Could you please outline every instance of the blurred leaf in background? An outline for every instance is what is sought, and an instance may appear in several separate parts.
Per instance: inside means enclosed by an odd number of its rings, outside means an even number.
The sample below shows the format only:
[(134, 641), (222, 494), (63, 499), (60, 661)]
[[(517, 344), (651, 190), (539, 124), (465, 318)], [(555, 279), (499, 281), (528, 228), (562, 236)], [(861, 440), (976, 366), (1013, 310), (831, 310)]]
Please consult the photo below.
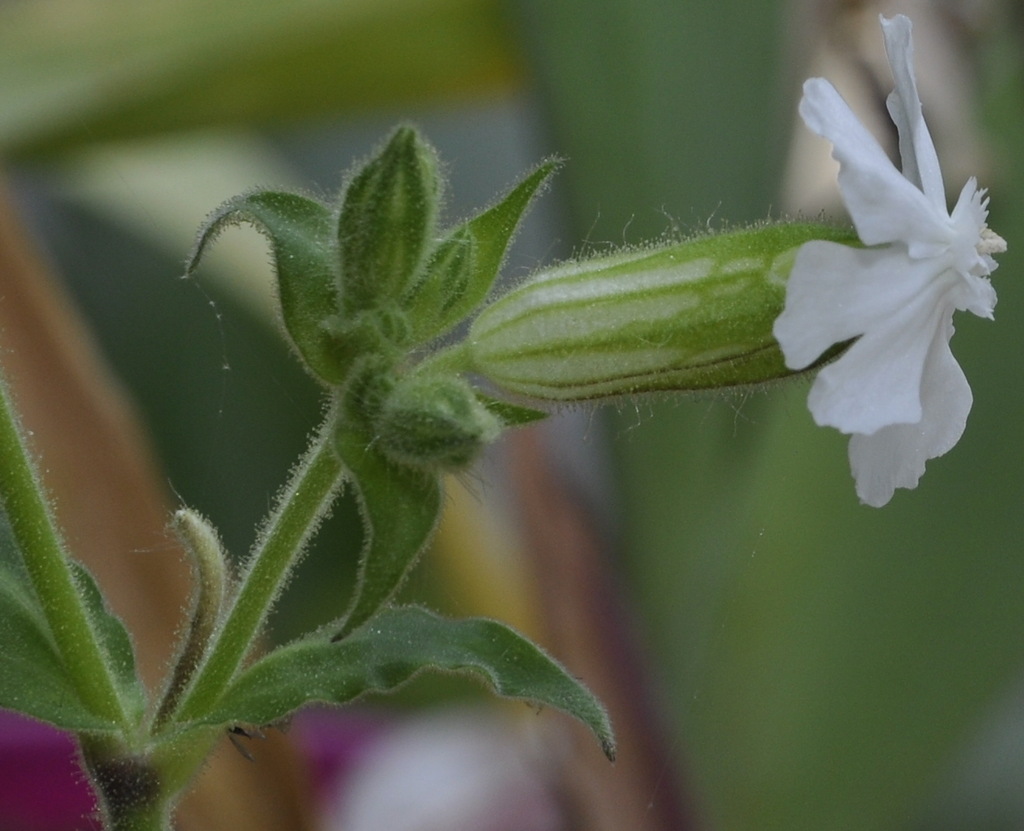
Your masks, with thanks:
[(503, 30), (500, 6), (485, 0), (297, 0), (287, 3), (259, 0), (204, 2), (198, 0), (26, 0), (0, 5), (0, 144), (9, 155), (53, 153), (86, 143), (194, 128), (267, 125), (390, 106), (417, 106), (424, 101), (455, 100), (508, 88), (517, 75), (516, 54)]

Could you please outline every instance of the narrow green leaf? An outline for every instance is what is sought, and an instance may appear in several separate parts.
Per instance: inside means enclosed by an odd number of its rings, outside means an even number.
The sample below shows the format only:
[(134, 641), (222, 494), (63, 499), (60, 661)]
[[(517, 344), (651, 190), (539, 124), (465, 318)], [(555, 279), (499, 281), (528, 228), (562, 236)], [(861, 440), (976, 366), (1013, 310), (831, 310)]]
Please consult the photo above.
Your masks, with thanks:
[[(420, 289), (425, 298), (435, 295), (440, 299), (432, 310), (418, 308), (426, 302), (419, 301), (413, 323), (417, 327), (416, 338), (421, 342), (441, 335), (470, 315), (489, 293), (497, 277), (509, 246), (530, 203), (541, 191), (558, 166), (558, 161), (550, 160), (540, 165), (507, 193), (497, 204), (452, 230), (437, 250), (442, 251), (446, 244), (460, 243), (468, 255), (460, 265), (468, 271), (458, 284), (450, 277), (451, 263), (447, 258), (438, 258), (437, 274), (430, 274)], [(430, 280), (447, 281), (450, 285), (443, 292), (427, 287)], [(451, 294), (456, 287), (460, 294)]]
[(99, 640), (113, 670), (112, 675), (115, 680), (125, 710), (137, 718), (141, 718), (146, 706), (146, 695), (136, 669), (134, 647), (130, 636), (122, 621), (110, 611), (94, 578), (84, 566), (72, 560), (74, 576), (84, 596), (89, 614), (95, 626)]
[(192, 274), (207, 248), (227, 226), (244, 223), (250, 224), (267, 237), (271, 245), (284, 326), (301, 359), (314, 374), (329, 384), (338, 384), (344, 380), (350, 356), (330, 322), (338, 314), (337, 255), (332, 233), (333, 220), (331, 210), (321, 203), (295, 193), (272, 191), (255, 191), (228, 200), (211, 215), (201, 229), (196, 246), (188, 261), (187, 270)]
[(361, 554), (359, 576), (354, 597), (345, 616), (342, 632), (349, 632), (363, 624), (393, 596), (431, 539), (441, 512), (441, 486), (438, 474), (392, 462), (378, 451), (371, 436), (355, 428), (345, 426), (336, 435), (336, 448), (353, 481), (365, 531), (364, 547)]
[(593, 731), (609, 759), (615, 759), (615, 742), (607, 714), (592, 693), (540, 648), (502, 623), (484, 619), (447, 620), (418, 607), (403, 607), (384, 610), (342, 640), (306, 639), (275, 650), (241, 674), (225, 693), (215, 710), (203, 719), (203, 723), (224, 724), (235, 722), (266, 724), (279, 719), (313, 700), (343, 705), (367, 693), (393, 690), (423, 670), (464, 672), (479, 677), (499, 695), (549, 705), (576, 717)]
[(94, 713), (81, 701), (64, 668), (35, 595), (25, 573), (20, 567), (18, 555), (5, 518), (0, 511), (0, 649), (0, 707), (16, 711), (65, 729), (78, 730), (113, 730), (117, 725)]
[(434, 230), (442, 185), (435, 151), (412, 127), (404, 126), (398, 128), (378, 154), (358, 170), (345, 189), (337, 230), (342, 272), (342, 298), (345, 310), (351, 317), (365, 310), (396, 305), (417, 277)]

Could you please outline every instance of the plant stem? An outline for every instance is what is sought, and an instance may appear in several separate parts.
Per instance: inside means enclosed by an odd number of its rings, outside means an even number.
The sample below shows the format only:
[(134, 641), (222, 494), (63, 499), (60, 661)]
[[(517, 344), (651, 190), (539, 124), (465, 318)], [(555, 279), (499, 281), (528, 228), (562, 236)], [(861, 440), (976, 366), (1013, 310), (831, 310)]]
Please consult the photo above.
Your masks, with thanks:
[(64, 543), (17, 418), (6, 382), (0, 376), (0, 493), (13, 533), (21, 551), (26, 568), (69, 676), (82, 700), (92, 711), (126, 728), (130, 720), (119, 695), (108, 659), (101, 646), (73, 575)]
[(138, 756), (127, 751), (121, 743), (107, 736), (80, 734), (79, 739), (84, 766), (95, 789), (100, 805), (105, 831), (171, 831), (170, 818), (174, 792), (164, 787), (160, 774), (148, 756)]
[(250, 648), (291, 569), (296, 563), (306, 543), (332, 502), (342, 478), (342, 465), (333, 447), (333, 438), (336, 408), (332, 408), (307, 452), (296, 467), (273, 512), (266, 523), (234, 601), (222, 626), (216, 634), (210, 651), (172, 721), (183, 722), (198, 717), (212, 706), (231, 680)]

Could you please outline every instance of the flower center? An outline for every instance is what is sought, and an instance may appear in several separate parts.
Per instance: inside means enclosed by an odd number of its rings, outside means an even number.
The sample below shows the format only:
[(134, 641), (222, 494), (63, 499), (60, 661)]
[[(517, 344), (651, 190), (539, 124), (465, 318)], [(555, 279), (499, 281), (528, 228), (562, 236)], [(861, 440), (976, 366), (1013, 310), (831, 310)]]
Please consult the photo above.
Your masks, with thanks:
[(987, 225), (983, 225), (980, 230), (979, 237), (976, 247), (978, 254), (983, 255), (1003, 254), (1007, 249), (1007, 244), (1004, 239), (990, 229)]

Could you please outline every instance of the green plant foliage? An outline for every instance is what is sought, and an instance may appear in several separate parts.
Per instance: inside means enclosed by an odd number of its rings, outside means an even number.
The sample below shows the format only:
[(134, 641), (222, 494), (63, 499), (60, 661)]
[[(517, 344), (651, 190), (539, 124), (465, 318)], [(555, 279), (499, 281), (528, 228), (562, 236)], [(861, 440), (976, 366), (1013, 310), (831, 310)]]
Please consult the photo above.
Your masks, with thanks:
[(344, 189), (337, 231), (342, 290), (341, 309), (346, 320), (365, 310), (395, 305), (413, 284), (433, 240), (443, 182), (438, 172), (438, 160), (432, 147), (411, 127), (399, 127), (393, 134), (383, 149), (357, 170)]
[(557, 167), (557, 163), (550, 161), (540, 165), (514, 187), (495, 205), (452, 230), (448, 238), (437, 247), (435, 258), (408, 308), (416, 339), (424, 341), (443, 334), (471, 314), (490, 292), (497, 277), (512, 239), (533, 199), (541, 193)]
[(543, 411), (503, 401), (477, 391), (477, 399), (507, 426), (520, 426), (536, 422), (547, 418), (549, 414)]
[(9, 154), (55, 153), (88, 143), (198, 127), (290, 123), (299, 119), (492, 92), (514, 84), (521, 73), (500, 4), (492, 0), (353, 0), (343, 2), (254, 0), (164, 0), (158, 3), (133, 0), (44, 0), (0, 5), (0, 146)]
[(187, 262), (187, 273), (193, 273), (207, 249), (225, 228), (235, 224), (249, 223), (267, 236), (272, 250), (282, 317), (287, 332), (304, 363), (314, 374), (326, 383), (342, 383), (347, 367), (354, 357), (327, 324), (339, 307), (336, 249), (333, 244), (333, 218), (330, 209), (316, 201), (294, 193), (274, 191), (257, 191), (228, 200), (204, 222), (195, 248)]
[(131, 638), (122, 621), (109, 610), (95, 580), (85, 567), (72, 560), (73, 573), (85, 600), (88, 612), (95, 628), (101, 646), (107, 656), (122, 702), (136, 720), (141, 718), (146, 705), (146, 695), (136, 671), (134, 648)]
[(0, 540), (0, 637), (0, 707), (14, 710), (62, 728), (73, 730), (112, 730), (118, 726), (92, 712), (80, 699), (66, 672), (27, 577), (17, 564), (18, 556), (4, 516)]
[(342, 632), (349, 632), (366, 622), (393, 596), (429, 542), (439, 518), (441, 506), (441, 486), (438, 474), (392, 462), (376, 449), (371, 436), (357, 429), (342, 427), (336, 435), (336, 449), (349, 473), (357, 494), (365, 529), (364, 546), (360, 558), (359, 575), (354, 597), (344, 619)]
[(594, 732), (608, 758), (614, 759), (615, 743), (606, 714), (592, 694), (540, 648), (499, 622), (482, 619), (447, 620), (418, 607), (400, 607), (382, 611), (342, 640), (330, 641), (317, 636), (282, 647), (243, 672), (224, 694), (215, 710), (201, 720), (206, 724), (250, 723), (266, 725), (284, 717), (308, 701), (344, 704), (368, 693), (393, 690), (424, 670), (465, 672), (480, 678), (499, 695), (552, 706), (579, 719)]

